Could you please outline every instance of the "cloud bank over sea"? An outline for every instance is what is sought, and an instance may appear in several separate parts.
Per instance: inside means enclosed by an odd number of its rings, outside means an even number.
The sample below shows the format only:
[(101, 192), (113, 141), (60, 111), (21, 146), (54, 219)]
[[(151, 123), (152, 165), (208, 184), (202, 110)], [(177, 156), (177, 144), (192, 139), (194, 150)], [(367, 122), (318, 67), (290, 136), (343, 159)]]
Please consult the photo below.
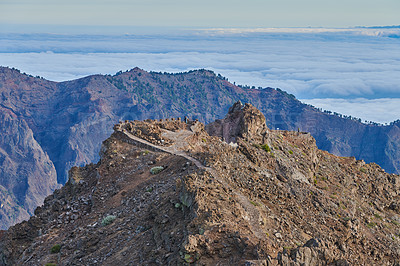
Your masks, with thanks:
[(316, 106), (325, 110), (336, 110), (334, 111), (341, 114), (352, 115), (350, 116), (361, 118), (363, 122), (368, 121), (378, 121), (383, 124), (392, 122), (398, 119), (399, 115), (400, 98), (391, 98), (369, 99), (362, 98), (352, 99), (338, 99), (326, 98), (324, 99), (305, 99), (301, 100), (302, 102)]
[(14, 67), (33, 75), (38, 75), (54, 81), (70, 80), (92, 74), (113, 74), (120, 70), (126, 70), (137, 66), (149, 71), (178, 72), (201, 68), (210, 69), (227, 77), (233, 83), (260, 87), (278, 87), (315, 106), (368, 120), (384, 123), (399, 119), (400, 115), (400, 29), (395, 27), (384, 28), (330, 29), (221, 29), (190, 30), (149, 35), (141, 34), (106, 35), (90, 35), (23, 34), (3, 33), (0, 42), (0, 65)]

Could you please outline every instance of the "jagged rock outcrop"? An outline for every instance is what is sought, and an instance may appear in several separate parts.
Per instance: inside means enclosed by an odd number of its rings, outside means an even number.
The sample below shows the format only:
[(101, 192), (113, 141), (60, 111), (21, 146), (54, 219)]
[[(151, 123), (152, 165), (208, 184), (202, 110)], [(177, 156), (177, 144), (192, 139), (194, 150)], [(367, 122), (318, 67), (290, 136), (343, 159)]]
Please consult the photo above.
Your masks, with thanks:
[[(157, 119), (171, 117), (183, 117), (208, 123), (224, 117), (230, 106), (239, 100), (250, 103), (264, 114), (267, 125), (270, 129), (298, 130), (311, 133), (320, 148), (342, 156), (351, 156), (370, 162), (376, 162), (389, 172), (398, 173), (400, 168), (400, 128), (398, 122), (388, 126), (367, 125), (354, 121), (323, 113), (312, 107), (303, 104), (287, 93), (270, 88), (256, 89), (235, 86), (220, 76), (206, 70), (199, 70), (173, 74), (149, 72), (136, 68), (126, 72), (120, 72), (115, 75), (94, 75), (76, 80), (57, 83), (20, 73), (18, 70), (0, 67), (0, 107), (14, 114), (12, 118), (16, 124), (26, 125), (13, 131), (7, 131), (6, 135), (24, 135), (26, 130), (30, 130), (39, 147), (49, 158), (50, 167), (55, 167), (58, 184), (64, 184), (67, 180), (68, 170), (73, 166), (81, 166), (98, 160), (101, 142), (112, 133), (112, 126), (120, 120), (132, 120)], [(26, 169), (25, 158), (31, 158), (30, 149), (26, 147), (20, 149), (18, 156), (5, 153), (7, 143), (0, 143), (3, 158), (14, 158), (10, 167), (6, 166), (0, 176), (0, 184), (5, 190), (11, 192), (10, 197), (3, 195), (0, 205), (8, 201), (12, 212), (3, 213), (0, 222), (4, 229), (17, 221), (19, 207), (24, 216), (31, 211), (27, 205), (22, 204), (27, 196), (23, 193), (14, 196), (12, 183), (13, 169)], [(232, 113), (231, 118), (225, 120), (237, 127), (233, 129), (239, 132), (249, 126), (260, 124), (262, 117), (254, 117), (256, 123), (245, 125), (241, 121), (248, 121)], [(21, 183), (36, 186), (42, 185), (28, 183), (28, 175), (37, 175), (33, 180), (39, 180), (46, 175), (39, 171), (32, 171), (19, 175)], [(34, 198), (44, 198), (49, 189), (31, 189)], [(30, 160), (41, 165), (31, 166), (36, 169), (47, 169), (47, 160)], [(225, 134), (227, 142), (234, 141), (236, 132), (232, 135), (226, 130), (222, 132), (220, 127), (218, 135)], [(283, 160), (280, 164), (283, 172), (286, 166)], [(290, 176), (298, 175), (294, 171)], [(25, 142), (20, 145), (31, 145)], [(52, 180), (52, 175), (46, 176)]]
[(339, 157), (317, 149), (314, 138), (308, 133), (270, 130), (262, 125), (258, 128), (253, 126), (259, 119), (258, 113), (250, 104), (235, 110), (249, 119), (235, 137), (236, 144), (229, 144), (221, 140), (221, 136), (210, 136), (198, 121), (163, 120), (129, 121), (116, 124), (114, 133), (102, 145), (100, 162), (72, 168), (69, 173), (69, 182), (46, 199), (43, 206), (37, 208), (33, 217), (0, 234), (0, 265), (43, 265), (47, 263), (62, 265), (152, 265), (369, 265), (373, 264), (394, 265), (400, 260), (400, 213), (396, 204), (400, 197), (400, 176), (386, 173), (376, 164), (368, 164), (353, 157)]
[(263, 114), (257, 109), (253, 106), (247, 103), (243, 107), (242, 102), (238, 101), (229, 109), (228, 113), (224, 119), (216, 121), (207, 125), (206, 129), (210, 135), (214, 135), (220, 137), (228, 143), (235, 143), (238, 136), (245, 139), (257, 139), (267, 132), (266, 120)]
[(284, 248), (283, 252), (278, 254), (278, 263), (281, 265), (291, 265), (295, 266), (308, 265), (312, 266), (321, 265), (329, 265), (346, 266), (350, 265), (346, 259), (339, 259), (340, 255), (332, 253), (334, 249), (319, 239), (311, 239), (302, 246), (291, 250), (285, 249)]

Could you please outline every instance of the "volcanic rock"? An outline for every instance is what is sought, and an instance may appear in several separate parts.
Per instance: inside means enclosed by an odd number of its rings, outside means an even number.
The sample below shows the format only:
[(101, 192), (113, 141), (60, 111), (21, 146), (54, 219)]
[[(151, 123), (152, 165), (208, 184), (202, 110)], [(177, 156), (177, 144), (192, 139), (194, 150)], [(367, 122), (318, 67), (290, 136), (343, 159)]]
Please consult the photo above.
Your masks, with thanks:
[[(235, 112), (239, 118), (218, 122), (214, 129), (228, 121), (233, 128), (241, 128), (230, 135), (237, 142), (234, 146), (221, 139), (225, 135), (210, 136), (199, 121), (155, 120), (122, 122), (114, 127), (115, 131), (102, 145), (100, 162), (72, 168), (66, 185), (45, 199), (43, 206), (37, 208), (33, 217), (0, 234), (0, 265), (44, 265), (51, 262), (60, 265), (309, 265), (395, 265), (400, 260), (399, 245), (400, 216), (396, 203), (399, 199), (399, 176), (387, 173), (375, 164), (367, 164), (352, 157), (339, 157), (317, 149), (314, 138), (307, 133), (267, 129), (264, 125), (256, 126), (262, 118), (253, 106), (236, 104), (227, 117), (234, 117)], [(162, 171), (153, 174), (149, 171), (156, 166), (163, 167)], [(168, 141), (168, 145), (163, 145), (160, 140)], [(143, 136), (144, 131), (151, 136)]]
[[(358, 119), (343, 118), (339, 115), (320, 111), (313, 107), (304, 104), (282, 90), (269, 88), (255, 89), (245, 86), (235, 86), (219, 75), (207, 70), (198, 70), (175, 74), (148, 72), (138, 68), (112, 75), (94, 75), (75, 80), (62, 82), (54, 82), (22, 73), (15, 69), (0, 67), (0, 115), (2, 122), (0, 149), (0, 206), (0, 227), (4, 229), (32, 214), (32, 210), (57, 186), (53, 181), (56, 174), (58, 184), (62, 185), (67, 182), (69, 169), (74, 166), (81, 166), (98, 161), (101, 144), (112, 132), (112, 127), (117, 121), (172, 118), (209, 123), (223, 117), (231, 106), (239, 100), (250, 103), (264, 114), (268, 128), (309, 132), (316, 140), (318, 147), (340, 156), (353, 156), (368, 163), (375, 162), (388, 172), (399, 173), (400, 165), (400, 122), (395, 122), (386, 126), (374, 124), (363, 124)], [(253, 110), (243, 113), (247, 107), (238, 104), (224, 120), (207, 127), (211, 133), (240, 148), (255, 163), (261, 159), (245, 145), (239, 145), (237, 136), (241, 136), (243, 140), (257, 136), (261, 138), (258, 126), (263, 124), (261, 115)], [(280, 160), (280, 180), (286, 180), (288, 176), (297, 176), (300, 180), (311, 174), (292, 170), (285, 161)], [(154, 136), (146, 134), (146, 128), (136, 126), (137, 136), (142, 131), (142, 136), (151, 141)], [(254, 120), (246, 124), (248, 120), (243, 114), (249, 114)], [(9, 140), (17, 144), (10, 149)], [(160, 142), (164, 139), (155, 139)]]

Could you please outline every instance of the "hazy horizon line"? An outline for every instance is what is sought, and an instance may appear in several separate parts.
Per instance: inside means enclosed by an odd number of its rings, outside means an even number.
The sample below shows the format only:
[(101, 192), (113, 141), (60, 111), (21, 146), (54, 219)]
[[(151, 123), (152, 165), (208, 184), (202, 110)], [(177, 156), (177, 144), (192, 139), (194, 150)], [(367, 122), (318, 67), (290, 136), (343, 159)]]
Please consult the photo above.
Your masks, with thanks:
[[(109, 34), (127, 34), (127, 31), (132, 31), (136, 33), (156, 34), (157, 33), (172, 33), (164, 30), (171, 30), (183, 32), (196, 31), (230, 31), (234, 33), (236, 29), (240, 34), (245, 31), (250, 32), (252, 31), (269, 33), (282, 32), (278, 30), (283, 30), (284, 33), (306, 33), (313, 30), (325, 29), (328, 32), (333, 32), (365, 30), (387, 30), (400, 29), (400, 25), (351, 25), (342, 27), (332, 26), (275, 26), (233, 27), (215, 26), (211, 27), (197, 26), (149, 26), (139, 25), (135, 26), (129, 25), (76, 25), (58, 24), (54, 25), (48, 24), (4, 24), (0, 25), (0, 33), (12, 33), (35, 34), (41, 34), (45, 33), (52, 34), (68, 34), (81, 33), (94, 30), (108, 33)], [(297, 32), (294, 30), (306, 30), (302, 32)]]

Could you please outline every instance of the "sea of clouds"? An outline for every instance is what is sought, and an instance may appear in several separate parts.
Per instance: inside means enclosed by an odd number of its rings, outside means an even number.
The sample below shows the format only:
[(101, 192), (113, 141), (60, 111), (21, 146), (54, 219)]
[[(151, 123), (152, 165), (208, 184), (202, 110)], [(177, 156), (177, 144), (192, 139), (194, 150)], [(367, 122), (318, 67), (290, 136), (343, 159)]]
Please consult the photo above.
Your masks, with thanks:
[(307, 28), (305, 29), (209, 29), (150, 34), (113, 34), (102, 35), (80, 34), (29, 34), (1, 33), (0, 44), (0, 65), (18, 68), (23, 72), (44, 77), (56, 81), (70, 80), (93, 74), (111, 74), (137, 66), (149, 71), (178, 72), (201, 68), (210, 69), (228, 78), (231, 82), (258, 87), (278, 87), (291, 93), (303, 101), (321, 108), (377, 122), (386, 123), (400, 118), (400, 28), (320, 29)]

